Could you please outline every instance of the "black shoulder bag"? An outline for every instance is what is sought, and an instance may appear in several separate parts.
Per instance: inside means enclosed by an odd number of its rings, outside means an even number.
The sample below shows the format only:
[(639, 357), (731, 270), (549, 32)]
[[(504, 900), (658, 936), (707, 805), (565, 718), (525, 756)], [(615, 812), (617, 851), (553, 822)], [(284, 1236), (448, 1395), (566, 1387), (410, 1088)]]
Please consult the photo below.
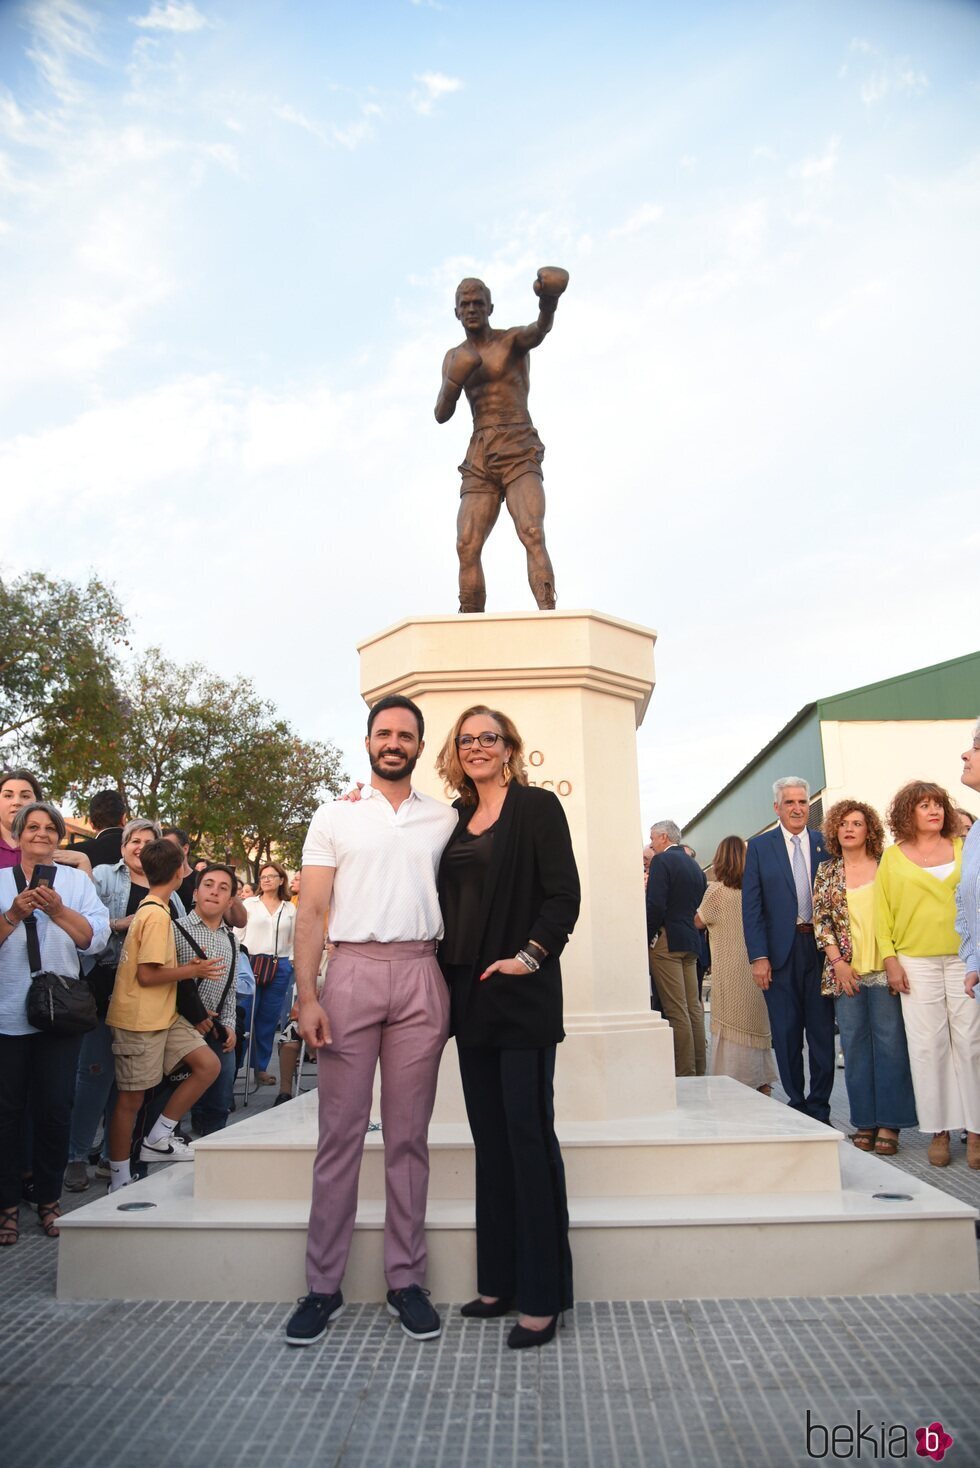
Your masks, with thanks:
[[(41, 1032), (67, 1037), (83, 1034), (95, 1029), (98, 1019), (94, 995), (83, 977), (67, 977), (43, 970), (36, 916), (32, 913), (24, 919), (28, 958), (32, 980), (27, 997), (27, 1020), (30, 1025)], [(18, 892), (23, 892), (27, 885), (22, 869), (18, 865), (13, 873)]]

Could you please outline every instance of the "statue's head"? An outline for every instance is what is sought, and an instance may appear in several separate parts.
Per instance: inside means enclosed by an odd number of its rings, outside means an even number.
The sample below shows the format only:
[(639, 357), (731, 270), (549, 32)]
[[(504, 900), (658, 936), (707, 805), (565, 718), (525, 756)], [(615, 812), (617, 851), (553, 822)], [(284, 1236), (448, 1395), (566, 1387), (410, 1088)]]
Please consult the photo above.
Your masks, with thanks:
[[(493, 306), (490, 290), (483, 281), (477, 278), (464, 278), (458, 285), (455, 296), (455, 316), (466, 326), (483, 324), (493, 312)], [(470, 322), (464, 321), (464, 311), (470, 315)], [(478, 323), (476, 319), (477, 312), (482, 316), (483, 321)]]

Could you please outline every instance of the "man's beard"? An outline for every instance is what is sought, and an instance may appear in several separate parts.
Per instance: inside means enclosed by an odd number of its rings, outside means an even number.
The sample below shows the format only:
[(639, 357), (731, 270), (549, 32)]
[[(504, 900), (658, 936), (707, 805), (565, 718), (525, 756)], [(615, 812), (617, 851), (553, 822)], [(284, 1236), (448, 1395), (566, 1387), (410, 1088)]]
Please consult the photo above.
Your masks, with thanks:
[(414, 757), (406, 757), (404, 763), (397, 767), (386, 767), (381, 762), (381, 757), (378, 759), (370, 758), (370, 763), (373, 773), (384, 780), (391, 782), (397, 782), (410, 778), (417, 764), (419, 756), (417, 753)]

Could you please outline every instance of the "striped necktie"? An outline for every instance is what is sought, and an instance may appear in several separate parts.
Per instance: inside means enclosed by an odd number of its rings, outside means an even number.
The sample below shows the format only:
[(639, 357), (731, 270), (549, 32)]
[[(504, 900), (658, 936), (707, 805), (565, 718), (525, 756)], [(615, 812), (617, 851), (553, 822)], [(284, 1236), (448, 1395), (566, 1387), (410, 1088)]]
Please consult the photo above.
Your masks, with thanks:
[(793, 846), (792, 866), (798, 904), (798, 921), (809, 924), (813, 917), (812, 895), (799, 835), (793, 835), (791, 839)]

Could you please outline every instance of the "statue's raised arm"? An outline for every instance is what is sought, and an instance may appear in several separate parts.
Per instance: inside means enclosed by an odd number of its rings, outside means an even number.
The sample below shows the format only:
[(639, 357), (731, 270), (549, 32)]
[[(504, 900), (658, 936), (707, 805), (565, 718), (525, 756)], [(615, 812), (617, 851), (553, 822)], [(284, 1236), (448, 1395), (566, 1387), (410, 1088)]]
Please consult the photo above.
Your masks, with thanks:
[(457, 534), (460, 612), (483, 612), (487, 593), (481, 562), (482, 549), (505, 501), (526, 552), (529, 582), (539, 610), (552, 610), (555, 605), (554, 573), (545, 545), (543, 525), (545, 505), (541, 465), (545, 450), (531, 422), (528, 406), (529, 376), (528, 354), (551, 330), (558, 301), (568, 284), (568, 273), (559, 267), (547, 266), (540, 269), (532, 286), (539, 301), (538, 319), (529, 325), (498, 330), (490, 326), (493, 305), (489, 289), (480, 279), (466, 278), (457, 287), (455, 313), (465, 332), (465, 340), (445, 354), (435, 414), (438, 423), (451, 419), (464, 391), (473, 413), (473, 434), (461, 469), (462, 481)]
[(559, 299), (567, 287), (569, 279), (568, 272), (558, 267), (540, 267), (532, 287), (539, 300), (539, 313), (536, 321), (527, 326), (517, 330), (517, 339), (520, 346), (529, 351), (540, 344), (551, 330)]

